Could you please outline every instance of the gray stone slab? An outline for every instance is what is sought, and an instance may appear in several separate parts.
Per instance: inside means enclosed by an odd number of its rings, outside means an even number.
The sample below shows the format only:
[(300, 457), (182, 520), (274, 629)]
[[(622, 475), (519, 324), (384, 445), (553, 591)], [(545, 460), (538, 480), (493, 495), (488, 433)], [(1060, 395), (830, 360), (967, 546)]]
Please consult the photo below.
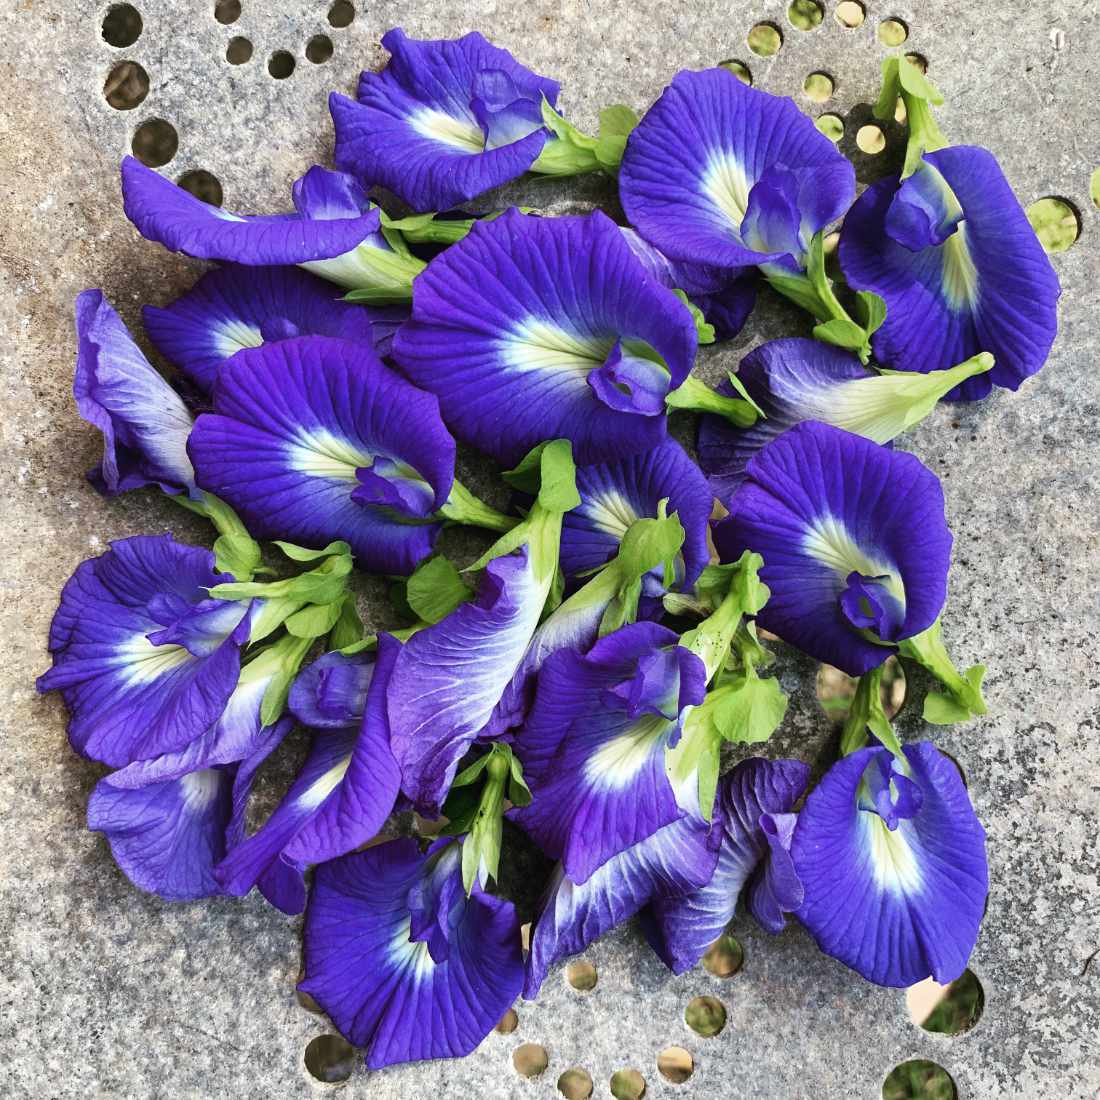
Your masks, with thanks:
[[(160, 116), (178, 127), (181, 147), (167, 174), (203, 167), (221, 179), (229, 209), (285, 208), (290, 181), (332, 145), (324, 98), (331, 87), (351, 91), (359, 68), (381, 64), (380, 33), (398, 23), (417, 36), (452, 36), (477, 27), (564, 86), (563, 107), (584, 126), (610, 101), (645, 107), (677, 70), (737, 56), (751, 65), (758, 87), (796, 95), (807, 72), (824, 69), (837, 79), (833, 109), (849, 119), (845, 151), (877, 88), (879, 19), (900, 16), (949, 99), (940, 119), (953, 140), (992, 147), (1024, 203), (1050, 193), (1071, 199), (1082, 213), (1082, 240), (1054, 261), (1064, 285), (1061, 335), (1047, 368), (1016, 395), (1000, 393), (975, 408), (942, 408), (904, 443), (944, 478), (957, 552), (945, 632), (959, 662), (988, 661), (989, 718), (942, 733), (940, 742), (961, 762), (988, 833), (993, 884), (987, 920), (971, 965), (985, 986), (986, 1010), (974, 1031), (953, 1039), (928, 1035), (909, 1022), (902, 993), (874, 988), (820, 954), (797, 927), (773, 940), (739, 922), (747, 959), (741, 974), (723, 981), (700, 970), (672, 979), (627, 926), (588, 953), (600, 976), (592, 993), (575, 993), (554, 970), (538, 1002), (518, 1005), (519, 1030), (489, 1036), (470, 1059), (354, 1075), (345, 1095), (384, 1098), (549, 1097), (566, 1067), (586, 1067), (602, 1097), (616, 1068), (636, 1067), (653, 1097), (876, 1098), (888, 1069), (907, 1057), (930, 1057), (947, 1067), (967, 1100), (1087, 1100), (1100, 1094), (1100, 964), (1087, 964), (1100, 945), (1098, 667), (1098, 463), (1100, 216), (1088, 199), (1088, 176), (1100, 161), (1100, 128), (1095, 110), (1100, 11), (1095, 2), (869, 1), (865, 26), (845, 31), (831, 15), (812, 33), (792, 28), (783, 3), (555, 2), (359, 2), (350, 28), (327, 27), (328, 0), (247, 0), (232, 27), (214, 21), (214, 0), (135, 0), (146, 26), (136, 45), (116, 51), (99, 38), (106, 4), (83, 0), (8, 0), (0, 14), (0, 351), (4, 493), (2, 617), (5, 659), (0, 766), (0, 1085), (10, 1097), (307, 1097), (327, 1091), (304, 1072), (302, 1048), (327, 1025), (295, 1002), (299, 926), (252, 898), (170, 906), (130, 888), (82, 817), (98, 769), (68, 751), (60, 700), (35, 697), (31, 679), (43, 669), (46, 629), (60, 586), (78, 562), (120, 536), (170, 529), (186, 540), (207, 537), (201, 525), (151, 495), (104, 503), (81, 480), (98, 447), (71, 404), (72, 297), (85, 286), (101, 286), (134, 325), (141, 302), (165, 303), (193, 280), (201, 266), (140, 241), (120, 212), (116, 167), (138, 122)], [(781, 653), (784, 681), (798, 689), (774, 750), (819, 758), (830, 734), (812, 693), (813, 664)], [(700, 370), (712, 378), (762, 338), (805, 330), (793, 311), (767, 301), (734, 345), (705, 354)], [(135, 111), (117, 112), (104, 103), (102, 83), (117, 58), (134, 58), (150, 72), (151, 93)], [(722, 998), (729, 1022), (717, 1038), (700, 1040), (682, 1022), (685, 1003), (699, 993)], [(657, 1052), (675, 1042), (693, 1052), (695, 1076), (676, 1087), (657, 1073)], [(772, 61), (752, 58), (744, 34), (760, 18), (783, 27), (784, 46)], [(521, 1041), (545, 1044), (550, 1067), (535, 1081), (517, 1076), (510, 1056)], [(303, 46), (314, 33), (330, 33), (336, 53), (321, 66), (306, 61)], [(292, 51), (298, 64), (289, 80), (271, 79), (265, 61), (276, 48)], [(251, 38), (252, 62), (230, 67), (223, 54), (231, 36)], [(896, 154), (898, 134), (885, 154), (858, 162), (865, 179)], [(925, 732), (908, 718), (906, 736)]]

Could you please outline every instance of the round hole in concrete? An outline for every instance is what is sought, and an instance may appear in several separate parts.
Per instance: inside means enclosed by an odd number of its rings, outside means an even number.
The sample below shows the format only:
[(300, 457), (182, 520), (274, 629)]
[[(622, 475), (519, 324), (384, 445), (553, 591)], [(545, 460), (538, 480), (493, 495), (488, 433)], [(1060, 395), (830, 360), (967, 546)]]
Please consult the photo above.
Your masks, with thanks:
[(906, 59), (916, 67), (922, 74), (926, 74), (928, 70), (928, 61), (922, 54), (911, 52), (905, 55)]
[(132, 4), (125, 3), (112, 5), (108, 10), (104, 18), (101, 31), (103, 39), (110, 45), (117, 48), (123, 48), (133, 45), (141, 35), (143, 28), (143, 20), (137, 9)]
[(836, 144), (840, 141), (844, 133), (844, 123), (840, 116), (830, 113), (819, 116), (815, 121), (815, 125), (819, 131)]
[(646, 1081), (640, 1072), (631, 1068), (617, 1070), (610, 1079), (610, 1091), (615, 1100), (642, 1100), (646, 1093)]
[(937, 1064), (926, 1060), (910, 1060), (895, 1067), (884, 1081), (881, 1092), (882, 1100), (957, 1100), (958, 1092), (954, 1082), (945, 1069)]
[(1078, 239), (1081, 229), (1080, 215), (1074, 205), (1064, 198), (1049, 196), (1035, 201), (1027, 207), (1027, 217), (1047, 254), (1054, 254), (1065, 251)]
[(835, 82), (829, 74), (818, 71), (810, 74), (806, 77), (803, 86), (804, 94), (812, 101), (818, 103), (824, 103), (832, 96), (835, 90)]
[(1090, 197), (1094, 205), (1100, 209), (1100, 168), (1096, 168), (1093, 172), (1090, 178)]
[(246, 63), (251, 59), (253, 52), (253, 44), (248, 38), (237, 36), (230, 39), (226, 49), (226, 59), (230, 64), (237, 65)]
[(880, 42), (888, 48), (896, 48), (903, 44), (908, 37), (908, 25), (902, 20), (895, 17), (884, 19), (879, 25), (878, 34)]
[(792, 0), (787, 11), (788, 19), (795, 28), (804, 31), (810, 31), (820, 25), (824, 17), (824, 5), (816, 0)]
[(731, 935), (726, 933), (713, 943), (702, 957), (702, 965), (712, 975), (722, 978), (730, 977), (739, 972), (743, 965), (744, 953), (741, 944)]
[(863, 4), (856, 0), (841, 0), (834, 12), (835, 19), (845, 28), (854, 29), (863, 25), (866, 17), (866, 10)]
[(224, 25), (232, 24), (240, 18), (242, 8), (241, 0), (216, 0), (214, 14), (216, 21)]
[(979, 979), (967, 969), (958, 979), (946, 985), (940, 985), (930, 978), (906, 989), (906, 1003), (911, 1020), (927, 1032), (946, 1035), (959, 1035), (974, 1028), (984, 1011), (984, 991)]
[(356, 1058), (355, 1049), (340, 1036), (335, 1034), (326, 1034), (315, 1037), (307, 1044), (304, 1054), (305, 1066), (310, 1075), (318, 1081), (325, 1083), (338, 1083), (348, 1080), (354, 1070)]
[(907, 110), (903, 98), (899, 96), (896, 101), (894, 115), (895, 120), (900, 124), (905, 124), (907, 121)]
[(146, 166), (155, 168), (160, 167), (170, 162), (176, 154), (179, 144), (178, 133), (172, 124), (162, 119), (150, 119), (140, 124), (135, 131), (131, 140), (131, 150), (134, 156)]
[(278, 50), (271, 55), (268, 61), (268, 72), (274, 79), (286, 79), (295, 71), (295, 60), (292, 54), (284, 50)]
[(719, 66), (730, 71), (743, 83), (750, 86), (754, 83), (751, 71), (748, 65), (741, 61), (736, 59), (729, 59), (720, 62)]
[(518, 1047), (513, 1053), (512, 1059), (514, 1067), (519, 1074), (528, 1078), (537, 1077), (545, 1071), (549, 1061), (547, 1051), (542, 1045), (533, 1043), (525, 1043)]
[(146, 97), (149, 91), (149, 78), (145, 69), (134, 61), (121, 61), (110, 70), (104, 85), (104, 95), (109, 105), (118, 110), (129, 110), (138, 106)]
[(747, 36), (747, 43), (751, 51), (761, 57), (771, 57), (778, 53), (783, 43), (782, 35), (778, 27), (771, 23), (762, 22), (755, 25), (749, 32)]
[(328, 23), (335, 28), (343, 28), (349, 26), (355, 18), (355, 7), (349, 0), (335, 0), (328, 11)]
[(518, 1015), (514, 1009), (508, 1009), (497, 1024), (495, 1030), (503, 1034), (509, 1034), (514, 1032), (518, 1027), (519, 1023), (519, 1019)]
[(326, 62), (333, 56), (334, 46), (331, 38), (324, 34), (319, 34), (312, 37), (306, 45), (305, 52), (307, 59), (314, 64), (320, 64)]
[(207, 170), (199, 169), (185, 172), (176, 182), (180, 187), (201, 200), (215, 206), (221, 206), (223, 199), (223, 191), (219, 179)]
[(835, 253), (839, 243), (840, 234), (836, 230), (827, 234), (823, 240), (823, 254), (827, 257)]
[(588, 1100), (592, 1095), (594, 1088), (593, 1079), (587, 1071), (579, 1067), (574, 1067), (562, 1072), (557, 1081), (558, 1092), (568, 1100)]
[(684, 1017), (687, 1024), (695, 1033), (705, 1038), (714, 1037), (722, 1031), (726, 1023), (727, 1014), (724, 1005), (717, 998), (709, 996), (697, 996), (690, 1001), (686, 1007)]
[(566, 980), (573, 989), (584, 992), (593, 990), (597, 983), (597, 970), (593, 964), (583, 960), (571, 962), (566, 969)]
[(689, 1080), (694, 1071), (694, 1062), (691, 1053), (681, 1046), (669, 1046), (660, 1052), (657, 1059), (658, 1070), (664, 1078), (674, 1084), (681, 1084)]
[(856, 145), (864, 153), (870, 155), (877, 155), (885, 149), (886, 139), (882, 130), (877, 124), (869, 123), (859, 127), (856, 136)]

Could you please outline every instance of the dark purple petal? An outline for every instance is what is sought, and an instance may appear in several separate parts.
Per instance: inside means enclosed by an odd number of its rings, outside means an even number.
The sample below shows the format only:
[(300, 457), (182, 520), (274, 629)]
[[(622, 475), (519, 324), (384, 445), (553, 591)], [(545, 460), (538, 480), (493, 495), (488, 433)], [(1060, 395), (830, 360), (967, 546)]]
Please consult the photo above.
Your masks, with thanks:
[(70, 712), (69, 737), (75, 751), (116, 767), (179, 750), (211, 729), (222, 714), (239, 678), (241, 648), (248, 636), (248, 604), (229, 604), (219, 640), (206, 656), (197, 657), (179, 644), (153, 645), (148, 636), (165, 628), (150, 606), (163, 607), (165, 595), (188, 609), (207, 600), (207, 588), (234, 578), (214, 571), (214, 555), (208, 550), (180, 545), (167, 536), (138, 536), (113, 543), (107, 553), (81, 564), (65, 586), (49, 633), (53, 667), (38, 680), (39, 691), (60, 689)]
[(171, 494), (184, 491), (195, 494), (194, 473), (185, 447), (193, 419), (179, 396), (147, 360), (130, 335), (124, 323), (99, 290), (85, 290), (76, 299), (78, 354), (74, 380), (74, 395), (80, 416), (103, 433), (104, 451), (102, 462), (88, 476), (101, 492), (111, 495), (152, 484)]
[(453, 482), (454, 442), (439, 419), (437, 399), (411, 386), (384, 365), (367, 345), (313, 335), (244, 350), (222, 368), (214, 394), (214, 414), (199, 416), (188, 445), (201, 485), (234, 506), (255, 538), (283, 538), (318, 550), (337, 538), (349, 541), (362, 569), (406, 575), (430, 552), (440, 525), (406, 522), (395, 509), (359, 502), (357, 472), (379, 460), (397, 476), (422, 482), (435, 510), (445, 503)]
[[(730, 269), (792, 257), (799, 263), (812, 235), (843, 214), (854, 195), (854, 172), (850, 164), (789, 98), (776, 97), (745, 85), (723, 68), (679, 73), (630, 136), (620, 170), (620, 194), (628, 219), (647, 241), (671, 258)], [(778, 184), (776, 170), (782, 170), (792, 178)]]
[(335, 158), (338, 166), (357, 175), (367, 185), (381, 185), (399, 196), (417, 211), (446, 210), (525, 173), (536, 160), (549, 136), (541, 123), (541, 102), (544, 95), (553, 106), (558, 95), (558, 83), (535, 75), (475, 31), (457, 40), (410, 40), (399, 27), (385, 34), (381, 42), (393, 54), (384, 72), (361, 74), (357, 102), (335, 94), (329, 100), (336, 131)]
[(401, 369), (418, 385), (438, 395), (444, 419), (459, 438), (513, 466), (537, 443), (554, 438), (570, 438), (579, 462), (603, 461), (648, 450), (665, 439), (664, 417), (609, 407), (588, 382), (593, 372), (600, 372), (617, 342), (633, 356), (660, 356), (668, 370), (658, 385), (648, 367), (643, 393), (667, 392), (680, 385), (691, 369), (696, 345), (695, 328), (687, 307), (647, 275), (616, 225), (599, 212), (586, 217), (536, 218), (512, 210), (495, 220), (477, 223), (466, 238), (442, 252), (415, 281), (412, 319), (396, 336), (393, 354)]
[(291, 264), (333, 258), (352, 250), (379, 229), (380, 219), (377, 211), (336, 219), (309, 220), (294, 214), (259, 216), (235, 215), (200, 200), (129, 155), (122, 160), (122, 184), (125, 213), (145, 238), (161, 243), (169, 249), (202, 259), (223, 260), (251, 266)]
[[(970, 400), (986, 396), (994, 384), (1014, 390), (1044, 364), (1056, 332), (1056, 305), (1060, 292), (1059, 280), (993, 154), (978, 147), (960, 146), (925, 154), (919, 173), (928, 177), (924, 184), (890, 178), (875, 183), (863, 193), (846, 218), (838, 254), (850, 286), (882, 295), (887, 305), (886, 321), (873, 337), (874, 354), (882, 362), (898, 369), (926, 372), (949, 367), (985, 350), (997, 360), (992, 370), (967, 380), (952, 393), (955, 398)], [(916, 187), (927, 191), (932, 184), (949, 189), (949, 204), (961, 209), (961, 221), (939, 242), (912, 251), (923, 240), (901, 216), (910, 212)], [(952, 221), (942, 203), (935, 210), (942, 223)]]
[(303, 930), (305, 977), (299, 988), (314, 997), (348, 1041), (367, 1048), (366, 1063), (372, 1068), (419, 1059), (462, 1056), (473, 1050), (510, 1007), (522, 986), (523, 968), (518, 919), (511, 904), (476, 890), (468, 901), (461, 888), (446, 895), (455, 904), (447, 919), (449, 931), (447, 958), (436, 962), (427, 943), (410, 939), (412, 916), (408, 898), (440, 857), (421, 857), (414, 839), (400, 839), (324, 864), (317, 869)]
[(644, 926), (652, 947), (675, 974), (695, 966), (709, 947), (721, 936), (734, 915), (742, 889), (757, 875), (749, 894), (750, 906), (770, 931), (776, 931), (774, 916), (782, 927), (783, 919), (774, 902), (778, 897), (792, 912), (802, 900), (789, 880), (789, 857), (780, 843), (778, 852), (772, 842), (772, 819), (780, 822), (774, 828), (786, 830), (786, 819), (809, 781), (809, 768), (799, 761), (753, 758), (740, 763), (720, 781), (715, 809), (715, 823), (721, 830), (721, 846), (713, 875), (701, 888), (679, 897), (657, 898), (648, 909)]
[[(715, 542), (723, 561), (736, 561), (746, 549), (763, 555), (760, 577), (772, 594), (757, 618), (758, 625), (815, 657), (856, 676), (881, 664), (895, 648), (891, 643), (917, 634), (933, 624), (944, 604), (952, 538), (945, 521), (943, 495), (938, 479), (914, 456), (880, 446), (864, 438), (818, 422), (807, 421), (794, 426), (763, 448), (748, 465), (744, 482), (729, 502), (730, 515), (714, 528)], [(842, 597), (852, 573), (886, 580), (875, 582), (883, 599), (891, 603), (882, 621), (890, 625), (889, 638), (873, 641), (843, 612)]]
[(258, 346), (267, 341), (314, 333), (372, 345), (380, 356), (386, 352), (397, 324), (409, 315), (405, 307), (372, 307), (341, 301), (340, 291), (322, 279), (294, 267), (252, 268), (231, 264), (204, 275), (192, 289), (163, 309), (147, 306), (142, 310), (146, 329), (159, 350), (204, 391), (212, 389), (220, 366), (241, 348)]
[(797, 915), (823, 950), (877, 984), (905, 988), (930, 976), (943, 985), (962, 974), (975, 943), (989, 887), (984, 835), (956, 766), (928, 742), (903, 747), (910, 779), (921, 791), (920, 807), (890, 828), (875, 810), (862, 808), (861, 785), (865, 774), (890, 754), (883, 748), (865, 748), (835, 763), (808, 798), (796, 825), (791, 850), (794, 866), (805, 889), (805, 900)]

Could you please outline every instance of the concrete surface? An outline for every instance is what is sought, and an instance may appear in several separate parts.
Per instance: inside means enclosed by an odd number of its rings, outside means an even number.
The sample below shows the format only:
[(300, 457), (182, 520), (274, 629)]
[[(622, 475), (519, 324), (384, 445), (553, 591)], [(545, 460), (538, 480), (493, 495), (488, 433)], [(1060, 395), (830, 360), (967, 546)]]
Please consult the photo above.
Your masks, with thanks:
[[(327, 28), (328, 0), (244, 0), (240, 21), (225, 27), (213, 19), (214, 0), (135, 0), (146, 26), (135, 46), (115, 51), (99, 38), (106, 4), (81, 0), (8, 0), (0, 14), (0, 287), (5, 519), (2, 527), (4, 676), (0, 765), (0, 1088), (10, 1097), (307, 1097), (329, 1090), (307, 1077), (301, 1051), (327, 1024), (296, 1004), (298, 926), (255, 899), (170, 905), (138, 893), (113, 866), (104, 841), (83, 829), (84, 802), (100, 770), (68, 751), (61, 700), (35, 697), (32, 678), (46, 667), (45, 632), (60, 587), (77, 563), (117, 537), (170, 528), (186, 540), (206, 538), (205, 529), (151, 494), (105, 503), (81, 480), (99, 445), (72, 405), (72, 297), (85, 286), (101, 286), (132, 324), (142, 302), (164, 303), (192, 282), (201, 266), (140, 241), (119, 209), (116, 167), (139, 121), (162, 116), (177, 125), (181, 147), (167, 174), (203, 167), (220, 177), (230, 210), (285, 208), (290, 181), (331, 147), (326, 91), (352, 89), (359, 68), (380, 64), (379, 34), (398, 23), (417, 36), (452, 36), (476, 27), (563, 85), (563, 106), (581, 125), (592, 125), (599, 105), (621, 100), (643, 109), (677, 70), (735, 57), (749, 62), (759, 87), (796, 94), (807, 72), (823, 68), (837, 79), (836, 97), (812, 112), (835, 110), (849, 119), (846, 152), (875, 92), (881, 50), (874, 29), (888, 15), (903, 18), (949, 100), (940, 120), (952, 139), (992, 147), (1024, 202), (1059, 194), (1080, 208), (1083, 235), (1055, 264), (1064, 285), (1061, 334), (1048, 366), (1017, 395), (1001, 393), (975, 408), (942, 408), (905, 443), (944, 477), (957, 551), (945, 631), (959, 662), (988, 661), (989, 718), (944, 732), (940, 743), (960, 760), (989, 833), (993, 891), (973, 966), (984, 986), (987, 1008), (974, 1031), (953, 1039), (925, 1034), (907, 1019), (903, 992), (876, 989), (818, 953), (797, 927), (772, 940), (740, 921), (746, 959), (742, 973), (724, 981), (700, 970), (671, 979), (628, 926), (589, 953), (600, 978), (593, 992), (578, 994), (554, 971), (536, 1004), (518, 1004), (518, 1030), (490, 1036), (470, 1059), (353, 1076), (345, 1095), (409, 1100), (553, 1096), (560, 1072), (582, 1065), (603, 1097), (615, 1069), (636, 1067), (653, 1097), (875, 1100), (889, 1068), (909, 1057), (930, 1057), (948, 1068), (965, 1100), (1086, 1100), (1100, 1095), (1100, 958), (1097, 828), (1100, 808), (1098, 475), (1100, 214), (1088, 199), (1088, 177), (1100, 161), (1100, 123), (1094, 110), (1100, 18), (1096, 2), (869, 1), (865, 26), (845, 31), (831, 17), (811, 33), (792, 28), (783, 3), (713, 2), (359, 2), (350, 28)], [(813, 665), (783, 653), (784, 680), (801, 686), (773, 750), (820, 758), (830, 734), (812, 693)], [(704, 356), (708, 378), (764, 337), (805, 330), (794, 312), (767, 301), (734, 346)], [(116, 58), (137, 59), (152, 78), (147, 101), (128, 113), (108, 107), (101, 88)], [(716, 1039), (697, 1039), (682, 1022), (685, 1003), (702, 992), (722, 998), (729, 1023)], [(785, 45), (772, 62), (750, 56), (744, 34), (761, 18), (783, 27)], [(674, 1086), (656, 1072), (657, 1052), (676, 1042), (694, 1054), (695, 1076)], [(534, 1081), (516, 1075), (510, 1054), (522, 1041), (545, 1044), (550, 1067)], [(304, 59), (304, 43), (316, 32), (330, 33), (336, 55), (320, 66)], [(265, 61), (276, 48), (294, 52), (298, 67), (288, 80), (271, 79)], [(253, 61), (233, 68), (223, 54), (234, 34), (254, 41)], [(864, 179), (890, 162), (899, 136), (891, 130), (886, 154), (859, 160)]]

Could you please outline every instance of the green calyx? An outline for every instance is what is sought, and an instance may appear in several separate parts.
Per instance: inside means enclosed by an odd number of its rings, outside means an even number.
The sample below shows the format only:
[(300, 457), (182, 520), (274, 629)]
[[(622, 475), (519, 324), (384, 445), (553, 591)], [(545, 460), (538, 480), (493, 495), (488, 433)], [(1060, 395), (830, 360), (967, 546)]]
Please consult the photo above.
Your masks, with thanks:
[(425, 262), (411, 253), (400, 234), (394, 230), (383, 228), (383, 233), (393, 250), (375, 247), (364, 243), (345, 255), (331, 260), (314, 261), (301, 265), (349, 289), (343, 300), (377, 305), (401, 303), (411, 301), (413, 292), (413, 281), (427, 266)]
[(693, 376), (689, 376), (682, 385), (667, 395), (666, 406), (670, 409), (682, 409), (722, 416), (737, 428), (748, 428), (764, 415), (749, 396), (735, 374), (729, 372), (730, 381), (741, 396), (736, 398), (720, 394)]
[(921, 633), (899, 643), (899, 654), (918, 663), (939, 680), (945, 690), (928, 692), (923, 709), (923, 718), (931, 724), (943, 725), (969, 720), (987, 713), (987, 706), (981, 691), (985, 670), (985, 665), (973, 665), (960, 674), (951, 660), (943, 643), (941, 622), (938, 618), (933, 625)]
[(933, 410), (941, 398), (967, 379), (992, 369), (995, 361), (991, 354), (983, 352), (951, 368), (924, 373), (880, 369), (878, 374), (844, 383), (841, 397), (828, 409), (827, 418), (830, 424), (881, 443), (889, 442), (922, 420)]
[(446, 557), (437, 556), (421, 564), (406, 581), (406, 599), (411, 610), (426, 624), (433, 624), (440, 621), (462, 604), (473, 597), (473, 591), (463, 580), (458, 570)]
[[(484, 888), (490, 878), (497, 878), (502, 842), (502, 820), (508, 803), (515, 806), (529, 806), (532, 795), (523, 778), (522, 766), (506, 743), (494, 742), (484, 755), (456, 776), (443, 808), (443, 815), (449, 820), (444, 835), (464, 835), (462, 857), (463, 888), (470, 894), (476, 880)], [(480, 790), (475, 786), (481, 780)]]
[(864, 748), (869, 742), (868, 731), (900, 760), (904, 761), (901, 747), (883, 705), (882, 694), (883, 666), (881, 665), (860, 677), (843, 726), (840, 742), (840, 755), (845, 756)]
[(568, 177), (595, 171), (602, 171), (616, 177), (629, 135), (638, 123), (638, 117), (630, 108), (623, 105), (613, 105), (600, 112), (599, 136), (594, 138), (583, 133), (565, 119), (544, 97), (542, 103), (542, 116), (544, 124), (555, 137), (546, 143), (540, 155), (531, 167), (531, 171), (547, 176)]
[(189, 511), (207, 518), (219, 533), (214, 543), (215, 563), (218, 571), (231, 573), (237, 581), (250, 581), (256, 572), (263, 572), (260, 566), (261, 552), (259, 544), (252, 539), (243, 523), (232, 508), (219, 498), (208, 492), (202, 492), (200, 500), (189, 498), (185, 493), (169, 494), (169, 498)]
[(701, 309), (692, 302), (685, 291), (675, 288), (671, 291), (691, 313), (695, 325), (698, 345), (708, 345), (715, 342), (715, 328), (707, 322)]
[(437, 515), (451, 523), (479, 527), (500, 532), (508, 532), (520, 522), (517, 518), (508, 516), (491, 507), (475, 495), (455, 478), (447, 500)]
[(886, 308), (883, 299), (872, 292), (860, 291), (855, 296), (862, 322), (854, 320), (837, 298), (831, 282), (825, 272), (824, 251), (824, 231), (820, 231), (812, 238), (807, 257), (806, 274), (794, 274), (772, 270), (765, 271), (766, 280), (774, 289), (813, 315), (818, 321), (812, 335), (823, 342), (853, 351), (865, 365), (871, 356), (870, 338), (886, 319)]
[(893, 56), (884, 59), (882, 87), (873, 111), (875, 118), (886, 122), (894, 118), (897, 101), (900, 97), (904, 104), (909, 135), (901, 178), (905, 179), (916, 171), (924, 153), (945, 148), (949, 144), (932, 115), (932, 107), (942, 105), (944, 101), (942, 94), (909, 59), (903, 56)]
[(703, 659), (711, 686), (702, 703), (688, 712), (679, 744), (666, 754), (666, 769), (675, 787), (687, 782), (696, 774), (701, 811), (710, 821), (720, 767), (721, 743), (757, 743), (769, 739), (786, 714), (787, 698), (773, 677), (761, 677), (756, 669), (772, 659), (758, 640), (753, 618), (766, 603), (770, 593), (757, 574), (764, 561), (759, 555), (746, 551), (736, 564), (711, 567), (700, 600), (714, 602), (724, 585), (724, 592), (713, 611), (695, 630), (684, 633), (680, 642)]
[[(414, 244), (451, 245), (465, 238), (478, 221), (493, 221), (505, 211), (494, 211), (480, 218), (441, 219), (437, 213), (432, 212), (395, 219), (380, 210), (381, 224), (384, 232), (388, 230), (400, 233), (405, 242)], [(529, 213), (531, 208), (520, 207), (520, 212)]]

